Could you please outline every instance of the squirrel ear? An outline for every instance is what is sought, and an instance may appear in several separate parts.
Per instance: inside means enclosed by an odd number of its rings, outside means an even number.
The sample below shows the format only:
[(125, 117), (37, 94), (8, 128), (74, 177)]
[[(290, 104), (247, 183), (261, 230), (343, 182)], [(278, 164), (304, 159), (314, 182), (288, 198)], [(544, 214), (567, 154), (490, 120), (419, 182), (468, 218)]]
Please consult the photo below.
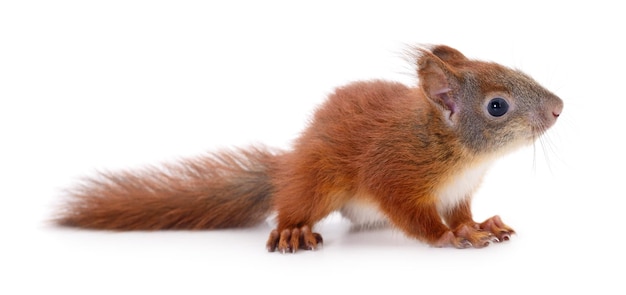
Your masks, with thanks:
[(431, 53), (433, 54), (446, 63), (451, 64), (449, 65), (457, 66), (464, 62), (469, 61), (462, 53), (455, 49), (451, 47), (444, 45), (437, 45), (430, 48)]
[(429, 98), (449, 112), (447, 116), (450, 120), (454, 114), (458, 113), (459, 107), (454, 94), (458, 93), (458, 89), (460, 84), (453, 70), (446, 65), (439, 57), (425, 50), (421, 50), (423, 54), (417, 59), (418, 72), (420, 87)]

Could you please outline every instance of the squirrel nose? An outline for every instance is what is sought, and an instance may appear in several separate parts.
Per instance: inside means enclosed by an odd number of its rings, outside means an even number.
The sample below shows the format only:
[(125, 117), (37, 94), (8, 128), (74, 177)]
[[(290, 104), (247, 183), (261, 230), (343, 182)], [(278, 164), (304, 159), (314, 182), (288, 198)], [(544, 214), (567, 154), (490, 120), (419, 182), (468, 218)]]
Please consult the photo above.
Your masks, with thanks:
[(557, 104), (556, 104), (552, 110), (552, 114), (555, 120), (556, 119), (560, 116), (560, 115), (563, 109), (563, 104), (562, 100), (559, 99)]

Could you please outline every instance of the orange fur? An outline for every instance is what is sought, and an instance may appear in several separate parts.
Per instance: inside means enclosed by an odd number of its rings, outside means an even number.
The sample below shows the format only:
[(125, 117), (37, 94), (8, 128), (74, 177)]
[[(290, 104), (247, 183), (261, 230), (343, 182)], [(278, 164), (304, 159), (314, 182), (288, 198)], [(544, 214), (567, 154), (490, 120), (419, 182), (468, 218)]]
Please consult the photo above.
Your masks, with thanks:
[(124, 230), (197, 229), (207, 229), (237, 227), (253, 225), (263, 220), (271, 211), (271, 198), (273, 187), (269, 176), (275, 154), (261, 149), (250, 149), (195, 158), (173, 165), (130, 172), (113, 173), (103, 173), (94, 178), (86, 179), (78, 186), (68, 192), (71, 197), (56, 222), (63, 225), (95, 229)]
[[(60, 219), (61, 224), (90, 228), (126, 230), (181, 228), (195, 229), (247, 226), (261, 221), (272, 211), (276, 211), (278, 224), (267, 241), (267, 250), (284, 252), (316, 248), (323, 238), (311, 230), (316, 222), (352, 201), (373, 205), (395, 226), (410, 236), (435, 246), (482, 247), (492, 242), (508, 239), (514, 231), (495, 216), (482, 223), (473, 222), (470, 206), (471, 196), (489, 163), (503, 153), (533, 141), (554, 124), (562, 109), (562, 101), (523, 73), (492, 63), (470, 60), (453, 48), (441, 45), (429, 49), (416, 49), (415, 61), (420, 82), (419, 87), (410, 87), (397, 83), (377, 80), (353, 83), (337, 89), (317, 111), (310, 125), (299, 137), (290, 151), (272, 153), (262, 149), (241, 150), (235, 153), (223, 153), (187, 161), (180, 164), (141, 172), (106, 174), (90, 180), (70, 193), (72, 197)], [(505, 100), (509, 106), (509, 111), (497, 116), (491, 114), (490, 108), (494, 98)]]

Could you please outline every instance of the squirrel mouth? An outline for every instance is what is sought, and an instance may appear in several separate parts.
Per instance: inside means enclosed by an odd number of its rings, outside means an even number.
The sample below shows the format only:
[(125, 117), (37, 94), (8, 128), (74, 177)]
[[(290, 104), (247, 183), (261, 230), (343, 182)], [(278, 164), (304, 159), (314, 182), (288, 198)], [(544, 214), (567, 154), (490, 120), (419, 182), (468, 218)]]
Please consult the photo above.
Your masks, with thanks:
[(531, 130), (529, 138), (532, 142), (533, 141), (545, 134), (556, 122), (558, 115), (555, 115), (554, 118), (548, 118), (544, 120), (538, 120), (534, 123), (536, 124), (531, 124)]

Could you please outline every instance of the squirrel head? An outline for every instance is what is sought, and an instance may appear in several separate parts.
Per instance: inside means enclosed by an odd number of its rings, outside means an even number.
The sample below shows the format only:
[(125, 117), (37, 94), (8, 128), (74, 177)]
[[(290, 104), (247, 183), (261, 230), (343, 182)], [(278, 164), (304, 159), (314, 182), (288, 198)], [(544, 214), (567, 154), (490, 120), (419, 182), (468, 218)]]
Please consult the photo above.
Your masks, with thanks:
[(561, 113), (563, 106), (563, 101), (529, 76), (519, 71), (494, 63), (469, 59), (456, 49), (443, 45), (437, 45), (428, 49), (418, 48), (416, 61), (420, 87), (424, 94), (440, 113), (443, 121), (457, 136), (462, 144), (475, 154), (493, 153), (511, 149), (523, 145), (530, 144), (554, 124)]

